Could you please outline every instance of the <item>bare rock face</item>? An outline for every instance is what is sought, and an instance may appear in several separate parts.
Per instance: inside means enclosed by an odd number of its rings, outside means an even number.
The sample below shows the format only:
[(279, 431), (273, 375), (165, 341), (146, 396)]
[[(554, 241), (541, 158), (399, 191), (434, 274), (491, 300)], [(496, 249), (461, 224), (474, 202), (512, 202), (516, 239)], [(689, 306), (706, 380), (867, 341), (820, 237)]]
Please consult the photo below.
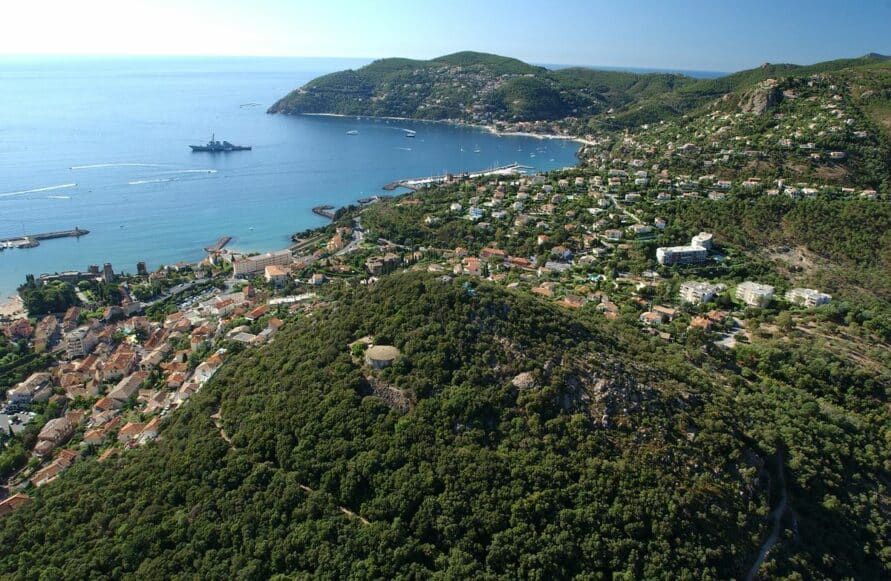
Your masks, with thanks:
[(523, 372), (514, 377), (511, 383), (515, 387), (522, 390), (526, 390), (534, 387), (536, 383), (533, 374), (530, 372)]
[(743, 97), (741, 103), (741, 110), (745, 113), (752, 113), (761, 114), (776, 107), (783, 99), (783, 93), (777, 86), (775, 82), (765, 81), (758, 88), (754, 89)]
[(364, 395), (372, 395), (377, 397), (387, 406), (401, 413), (406, 413), (411, 410), (414, 404), (414, 399), (413, 394), (405, 391), (387, 382), (372, 375), (365, 375), (366, 383), (360, 391)]

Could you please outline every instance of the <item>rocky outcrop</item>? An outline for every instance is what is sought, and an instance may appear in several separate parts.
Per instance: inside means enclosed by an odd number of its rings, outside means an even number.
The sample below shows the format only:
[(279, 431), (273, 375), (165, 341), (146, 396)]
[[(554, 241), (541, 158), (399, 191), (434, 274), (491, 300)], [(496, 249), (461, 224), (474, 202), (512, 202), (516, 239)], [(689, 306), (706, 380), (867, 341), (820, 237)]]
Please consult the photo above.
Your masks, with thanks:
[(769, 80), (762, 83), (750, 92), (743, 96), (741, 103), (741, 110), (745, 113), (752, 113), (761, 114), (774, 108), (783, 100), (783, 93), (777, 85), (775, 81)]
[(515, 387), (521, 390), (525, 390), (533, 388), (536, 384), (534, 376), (531, 372), (523, 372), (514, 377), (511, 383)]
[(385, 405), (401, 413), (407, 413), (413, 406), (414, 401), (411, 393), (404, 391), (393, 385), (370, 374), (365, 376), (366, 383), (363, 387), (362, 392), (363, 395), (372, 395), (378, 397)]

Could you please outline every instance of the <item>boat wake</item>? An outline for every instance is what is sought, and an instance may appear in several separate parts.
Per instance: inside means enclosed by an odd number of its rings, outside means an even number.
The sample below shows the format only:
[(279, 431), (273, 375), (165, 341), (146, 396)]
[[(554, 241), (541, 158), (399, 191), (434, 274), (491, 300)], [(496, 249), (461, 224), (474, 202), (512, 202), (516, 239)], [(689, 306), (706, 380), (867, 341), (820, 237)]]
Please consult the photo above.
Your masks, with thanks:
[(161, 164), (139, 163), (103, 163), (101, 164), (94, 164), (74, 166), (69, 167), (72, 170), (95, 169), (102, 168), (127, 167), (165, 167)]
[(68, 183), (59, 185), (51, 186), (26, 190), (13, 192), (0, 193), (0, 197), (8, 197), (24, 195), (32, 193), (37, 193), (70, 188), (75, 187), (77, 183)]
[(187, 169), (185, 170), (176, 170), (172, 171), (162, 172), (160, 173), (167, 174), (191, 174), (195, 173), (206, 174), (215, 174), (219, 171), (215, 169)]
[(159, 178), (155, 179), (133, 180), (128, 182), (128, 185), (137, 185), (157, 183), (163, 183), (173, 181), (175, 181), (175, 178)]
[(408, 147), (399, 147), (395, 148), (404, 151), (412, 151), (412, 148)]
[(51, 199), (68, 200), (72, 198), (69, 196), (47, 196), (47, 199)]

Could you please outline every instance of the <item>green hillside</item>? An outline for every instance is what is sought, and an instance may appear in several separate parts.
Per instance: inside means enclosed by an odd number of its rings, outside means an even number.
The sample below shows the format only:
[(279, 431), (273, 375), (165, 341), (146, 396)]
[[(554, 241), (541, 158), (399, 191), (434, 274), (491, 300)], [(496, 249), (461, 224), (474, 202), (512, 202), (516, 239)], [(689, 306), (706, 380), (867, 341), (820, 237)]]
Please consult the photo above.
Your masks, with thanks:
[(873, 54), (858, 58), (829, 61), (805, 66), (789, 64), (768, 64), (715, 79), (696, 79), (674, 74), (641, 74), (574, 67), (552, 71), (511, 58), (475, 52), (461, 52), (427, 61), (394, 58), (378, 60), (356, 71), (343, 71), (321, 77), (292, 92), (271, 106), (268, 112), (290, 114), (313, 113), (408, 117), (421, 119), (481, 122), (551, 121), (569, 118), (589, 120), (602, 129), (621, 129), (678, 117), (722, 97), (751, 89), (764, 80), (816, 75), (888, 65), (889, 57)]
[[(772, 472), (787, 461), (804, 542), (785, 565), (847, 576), (877, 577), (882, 566), (863, 546), (878, 542), (877, 534), (855, 525), (881, 460), (869, 451), (875, 420), (827, 392), (841, 413), (821, 413), (812, 401), (823, 380), (803, 389), (788, 388), (779, 377), (762, 385), (756, 378), (726, 382), (718, 358), (691, 363), (683, 346), (653, 343), (612, 327), (597, 326), (535, 299), (473, 279), (442, 280), (431, 275), (404, 274), (387, 277), (371, 290), (346, 291), (335, 306), (288, 327), (271, 346), (235, 357), (189, 404), (165, 423), (159, 442), (105, 462), (82, 461), (69, 470), (61, 483), (33, 491), (33, 502), (0, 521), (0, 574), (5, 578), (243, 578), (365, 577), (558, 578), (615, 573), (631, 578), (741, 576), (751, 564), (770, 523), (764, 519), (779, 489)], [(365, 367), (349, 344), (368, 335), (401, 349), (401, 359), (381, 373)], [(411, 407), (407, 412), (385, 406), (381, 391), (397, 392)], [(826, 549), (834, 554), (831, 566), (814, 559)], [(831, 381), (851, 381), (843, 364)], [(824, 494), (839, 496), (834, 504), (821, 504)], [(832, 534), (814, 533), (831, 522)]]
[(673, 91), (657, 94), (647, 99), (642, 99), (632, 107), (618, 114), (612, 122), (624, 127), (630, 127), (675, 117), (691, 111), (725, 95), (750, 89), (759, 83), (768, 79), (780, 79), (788, 77), (796, 77), (800, 78), (854, 68), (891, 66), (891, 57), (874, 54), (870, 54), (859, 58), (833, 60), (805, 66), (790, 64), (766, 64), (754, 69), (745, 70), (714, 79), (704, 79), (684, 84)]
[(355, 115), (397, 116), (440, 120), (482, 121), (501, 120), (520, 121), (553, 120), (573, 116), (596, 114), (605, 108), (622, 105), (639, 98), (657, 94), (692, 81), (680, 75), (640, 75), (629, 73), (592, 71), (585, 69), (568, 69), (553, 71), (527, 64), (515, 59), (475, 52), (461, 52), (431, 60), (385, 59), (374, 62), (356, 71), (345, 71), (321, 77), (294, 91), (273, 105), (269, 111), (273, 113), (331, 113)]

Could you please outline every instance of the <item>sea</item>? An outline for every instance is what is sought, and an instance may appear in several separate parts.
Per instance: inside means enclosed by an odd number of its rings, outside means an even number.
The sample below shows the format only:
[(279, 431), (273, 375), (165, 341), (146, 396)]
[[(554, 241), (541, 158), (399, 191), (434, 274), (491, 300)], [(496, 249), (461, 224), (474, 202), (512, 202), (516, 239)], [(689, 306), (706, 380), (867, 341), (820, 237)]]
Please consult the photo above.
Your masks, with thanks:
[[(368, 60), (286, 58), (111, 57), (0, 57), (0, 238), (79, 228), (90, 230), (87, 236), (42, 241), (37, 248), (0, 250), (0, 299), (10, 296), (28, 273), (38, 275), (111, 263), (116, 272), (135, 272), (139, 260), (153, 270), (164, 264), (201, 260), (207, 247), (223, 236), (232, 236), (231, 249), (263, 252), (286, 247), (292, 234), (327, 222), (310, 211), (316, 205), (342, 206), (384, 192), (381, 187), (394, 180), (485, 169), (516, 162), (542, 171), (575, 165), (578, 144), (569, 141), (493, 135), (480, 129), (425, 122), (363, 118), (267, 115), (266, 110), (277, 99), (319, 75), (367, 64)], [(223, 154), (193, 153), (188, 146), (207, 142), (212, 138), (252, 146), (253, 150)], [(416, 131), (416, 138), (405, 138), (407, 131)]]

